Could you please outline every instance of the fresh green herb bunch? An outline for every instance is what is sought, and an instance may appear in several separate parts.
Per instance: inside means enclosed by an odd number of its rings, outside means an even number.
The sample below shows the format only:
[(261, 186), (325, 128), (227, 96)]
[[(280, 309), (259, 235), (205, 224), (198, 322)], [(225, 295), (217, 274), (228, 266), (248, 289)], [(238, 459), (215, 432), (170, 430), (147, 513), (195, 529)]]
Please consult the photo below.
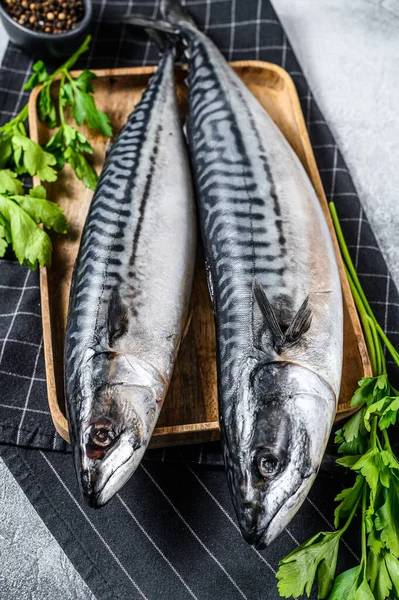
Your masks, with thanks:
[[(42, 186), (38, 186), (25, 195), (22, 182), (16, 178), (21, 175), (38, 176), (42, 182), (54, 182), (57, 178), (57, 173), (68, 162), (77, 176), (90, 190), (95, 188), (98, 177), (86, 156), (93, 153), (93, 149), (83, 134), (65, 121), (65, 111), (68, 106), (77, 125), (87, 124), (105, 136), (112, 136), (112, 131), (108, 116), (97, 108), (93, 96), (92, 82), (97, 76), (86, 69), (74, 80), (69, 70), (89, 47), (92, 36), (87, 36), (80, 48), (60, 67), (52, 74), (48, 73), (43, 62), (39, 60), (33, 67), (33, 74), (24, 86), (25, 90), (33, 89), (36, 85), (42, 85), (37, 104), (39, 118), (51, 128), (59, 128), (44, 147), (29, 139), (25, 125), (28, 115), (28, 105), (24, 106), (17, 116), (0, 128), (0, 257), (4, 254), (10, 243), (20, 263), (34, 269), (40, 264), (44, 266), (51, 263), (51, 242), (49, 237), (38, 225), (51, 228), (60, 233), (66, 233), (66, 220), (60, 208), (46, 199), (46, 192)], [(55, 78), (59, 79), (59, 92), (56, 101), (50, 91)]]
[[(386, 371), (386, 364), (381, 341), (399, 367), (399, 355), (379, 325), (363, 291), (343, 236), (334, 204), (330, 202), (330, 209), (345, 265), (348, 280), (362, 324), (371, 362), (373, 377), (361, 379), (350, 405), (360, 408), (336, 434), (335, 442), (339, 444), (338, 451), (342, 456), (336, 463), (352, 470), (356, 476), (353, 486), (342, 491), (335, 499), (339, 503), (335, 510), (335, 531), (321, 532), (301, 545), (281, 561), (277, 572), (279, 594), (285, 598), (309, 595), (317, 578), (318, 599), (341, 600), (382, 600), (399, 598), (399, 463), (391, 447), (387, 429), (397, 421), (399, 408), (399, 392), (390, 384)], [(361, 514), (361, 558), (359, 564), (335, 577), (339, 546), (342, 537), (357, 514)]]

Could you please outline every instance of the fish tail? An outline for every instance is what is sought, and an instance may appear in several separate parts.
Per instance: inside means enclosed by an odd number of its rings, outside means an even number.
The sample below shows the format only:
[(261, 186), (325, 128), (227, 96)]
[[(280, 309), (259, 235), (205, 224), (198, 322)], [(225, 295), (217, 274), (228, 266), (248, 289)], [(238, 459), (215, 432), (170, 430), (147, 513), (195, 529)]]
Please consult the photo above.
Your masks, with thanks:
[(195, 22), (185, 7), (182, 6), (179, 0), (161, 0), (160, 8), (162, 16), (170, 23), (173, 25), (177, 25), (182, 22), (189, 23), (195, 27), (197, 26)]
[(169, 51), (175, 53), (177, 38), (166, 33), (153, 28), (146, 27), (145, 31), (150, 39), (156, 44), (159, 50), (163, 54)]
[(110, 19), (111, 22), (135, 26), (141, 29), (145, 29), (147, 31), (156, 31), (169, 36), (179, 36), (179, 28), (171, 22), (165, 20), (152, 18), (136, 15), (127, 14), (125, 15)]

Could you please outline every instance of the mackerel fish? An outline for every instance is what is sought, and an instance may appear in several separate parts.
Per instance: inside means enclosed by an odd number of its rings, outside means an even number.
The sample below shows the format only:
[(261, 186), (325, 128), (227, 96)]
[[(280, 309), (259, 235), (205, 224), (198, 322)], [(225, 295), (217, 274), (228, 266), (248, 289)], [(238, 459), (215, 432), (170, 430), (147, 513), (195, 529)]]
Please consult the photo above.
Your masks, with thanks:
[(228, 64), (210, 39), (203, 34), (175, 0), (163, 3), (163, 16), (185, 43), (188, 60), (189, 107), (187, 118), (187, 130), (211, 295), (214, 307), (217, 341), (219, 414), (225, 463), (231, 495), (243, 537), (260, 549), (274, 540), (296, 513), (307, 495), (318, 471), (333, 422), (340, 388), (343, 350), (343, 315), (341, 286), (332, 239), (317, 196), (304, 169), (293, 150), (267, 113)]
[(187, 320), (195, 258), (196, 238), (195, 209), (190, 172), (177, 104), (174, 79), (174, 52), (172, 48), (163, 54), (156, 72), (142, 98), (118, 136), (108, 156), (92, 201), (84, 228), (73, 275), (66, 336), (65, 367), (65, 384), (70, 433), (76, 469), (82, 493), (89, 505), (99, 507), (105, 504), (127, 481), (140, 463), (154, 429), (171, 377), (175, 360)]

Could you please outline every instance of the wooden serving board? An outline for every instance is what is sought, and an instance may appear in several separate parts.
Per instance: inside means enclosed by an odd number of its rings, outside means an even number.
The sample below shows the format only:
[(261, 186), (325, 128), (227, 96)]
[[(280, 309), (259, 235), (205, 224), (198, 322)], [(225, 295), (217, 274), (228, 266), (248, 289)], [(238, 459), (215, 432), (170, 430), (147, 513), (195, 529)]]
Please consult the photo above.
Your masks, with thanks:
[[(182, 343), (171, 384), (150, 447), (158, 447), (218, 440), (219, 434), (218, 421), (215, 337), (212, 310), (205, 277), (201, 248), (199, 246), (192, 301), (192, 320), (186, 336)], [(372, 372), (361, 328), (344, 270), (326, 200), (305, 125), (295, 87), (289, 75), (281, 68), (270, 63), (255, 61), (238, 61), (231, 65), (275, 121), (301, 160), (313, 184), (323, 208), (336, 248), (344, 299), (344, 342), (345, 352), (341, 393), (336, 419), (340, 419), (351, 413), (350, 400), (359, 380)], [(49, 199), (57, 202), (65, 211), (69, 225), (67, 235), (51, 234), (54, 249), (51, 269), (42, 268), (40, 278), (47, 385), (49, 405), (55, 428), (63, 438), (69, 441), (64, 399), (63, 372), (64, 342), (71, 275), (79, 244), (81, 233), (92, 195), (77, 179), (67, 165), (54, 184), (46, 184)], [(110, 116), (114, 132), (120, 129), (139, 100), (156, 68), (145, 67), (95, 71), (99, 79), (94, 82), (96, 105)], [(29, 118), (31, 137), (42, 144), (46, 143), (53, 133), (37, 119), (36, 105), (39, 88), (32, 92), (29, 105)], [(105, 155), (106, 139), (84, 126), (82, 130), (94, 148), (93, 164), (97, 172), (101, 170)], [(183, 114), (186, 108), (187, 91), (184, 82), (185, 74), (183, 69), (176, 69), (176, 77), (179, 101)]]

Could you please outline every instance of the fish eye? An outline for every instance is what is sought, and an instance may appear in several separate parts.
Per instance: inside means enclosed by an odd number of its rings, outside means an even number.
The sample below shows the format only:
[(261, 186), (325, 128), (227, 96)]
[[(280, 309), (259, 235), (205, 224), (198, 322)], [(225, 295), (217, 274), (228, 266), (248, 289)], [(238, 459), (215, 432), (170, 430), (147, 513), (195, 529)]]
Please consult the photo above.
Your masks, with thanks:
[(89, 434), (89, 444), (99, 447), (104, 448), (110, 445), (114, 440), (116, 435), (112, 427), (112, 423), (108, 419), (102, 418), (91, 423)]
[(280, 470), (280, 462), (278, 458), (274, 455), (273, 455), (269, 449), (263, 449), (258, 452), (256, 458), (256, 462), (258, 470), (261, 476), (266, 479), (270, 479), (278, 474)]
[(113, 432), (110, 431), (106, 429), (96, 429), (90, 434), (91, 440), (94, 444), (100, 446), (104, 447), (109, 445), (112, 442), (114, 438)]

